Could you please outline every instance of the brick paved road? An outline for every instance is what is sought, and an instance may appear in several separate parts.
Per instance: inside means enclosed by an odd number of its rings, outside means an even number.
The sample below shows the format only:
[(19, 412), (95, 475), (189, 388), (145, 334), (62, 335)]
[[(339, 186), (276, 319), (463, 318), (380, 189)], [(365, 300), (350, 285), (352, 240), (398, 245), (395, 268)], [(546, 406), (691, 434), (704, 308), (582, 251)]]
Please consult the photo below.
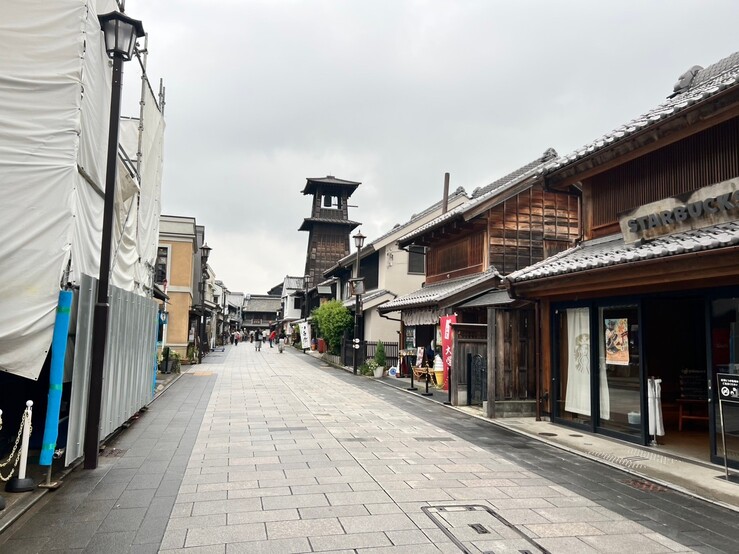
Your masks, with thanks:
[(184, 375), (110, 446), (115, 456), (102, 458), (97, 471), (76, 471), (62, 488), (0, 538), (0, 552), (161, 552), (214, 553), (350, 552), (365, 553), (402, 552), (565, 552), (739, 552), (739, 535), (734, 527), (737, 514), (669, 491), (644, 490), (626, 483), (631, 479), (621, 472), (555, 449), (367, 379), (324, 366), (308, 356), (266, 348), (258, 353), (247, 343), (207, 357), (206, 362)]

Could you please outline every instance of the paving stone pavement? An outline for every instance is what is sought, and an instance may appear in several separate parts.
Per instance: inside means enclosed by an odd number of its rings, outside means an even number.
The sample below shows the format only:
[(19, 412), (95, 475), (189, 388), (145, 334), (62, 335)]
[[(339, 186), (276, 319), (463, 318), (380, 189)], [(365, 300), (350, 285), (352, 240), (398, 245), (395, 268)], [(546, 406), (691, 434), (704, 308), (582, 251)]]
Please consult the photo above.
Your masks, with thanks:
[(555, 553), (622, 552), (739, 552), (736, 513), (671, 491), (656, 493), (629, 486), (625, 474), (366, 379), (332, 368), (290, 349), (283, 354), (267, 347), (258, 352), (245, 342), (189, 370), (110, 446), (121, 456), (104, 457), (97, 471), (76, 471), (63, 487), (0, 538), (0, 552), (64, 552), (269, 553), (329, 552), (356, 553), (550, 552)]

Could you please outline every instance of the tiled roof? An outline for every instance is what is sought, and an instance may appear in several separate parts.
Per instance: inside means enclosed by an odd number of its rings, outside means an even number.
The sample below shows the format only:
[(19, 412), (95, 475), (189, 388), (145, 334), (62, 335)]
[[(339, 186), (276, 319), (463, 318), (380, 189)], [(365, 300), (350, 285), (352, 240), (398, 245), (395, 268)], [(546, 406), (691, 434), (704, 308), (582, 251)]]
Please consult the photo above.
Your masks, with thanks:
[(385, 312), (396, 311), (404, 309), (435, 305), (454, 295), (462, 292), (466, 289), (492, 279), (501, 276), (494, 270), (489, 270), (482, 273), (441, 282), (428, 285), (406, 295), (394, 299), (384, 304), (380, 307), (380, 311)]
[(351, 226), (352, 229), (362, 224), (361, 223), (349, 220), (343, 219), (319, 218), (305, 218), (302, 224), (298, 230), (309, 230), (311, 225), (309, 224), (322, 223), (327, 223), (331, 224), (340, 225)]
[(300, 276), (301, 277), (287, 276), (286, 275), (283, 287), (283, 292), (291, 290), (304, 290), (304, 277)]
[(610, 132), (596, 140), (565, 156), (561, 156), (545, 167), (544, 172), (548, 173), (575, 162), (599, 150), (612, 145), (648, 127), (673, 116), (686, 109), (705, 101), (716, 94), (722, 91), (739, 84), (739, 51), (714, 64), (697, 72), (686, 90), (677, 93), (655, 108)]
[(558, 156), (554, 149), (550, 148), (545, 151), (543, 155), (502, 178), (484, 187), (474, 190), (472, 199), (412, 231), (399, 239), (401, 245), (428, 232), (433, 229), (441, 226), (445, 223), (461, 216), (481, 203), (542, 171), (544, 167)]
[(262, 313), (265, 312), (275, 312), (280, 309), (281, 303), (281, 298), (276, 296), (264, 296), (252, 295), (249, 299), (245, 301), (243, 309), (244, 312)]
[(362, 182), (355, 182), (337, 178), (330, 175), (329, 176), (317, 178), (307, 178), (305, 187), (302, 192), (304, 194), (313, 194), (317, 192), (318, 185), (322, 185), (326, 186), (330, 189), (342, 189), (348, 192), (349, 197)]
[(324, 184), (347, 185), (358, 185), (362, 182), (356, 182), (337, 178), (333, 176), (329, 175), (330, 176), (315, 178), (307, 178), (307, 181), (320, 183)]
[(617, 265), (705, 250), (739, 245), (739, 222), (730, 222), (700, 229), (678, 233), (665, 237), (655, 239), (643, 244), (625, 245), (621, 234), (606, 237), (585, 242), (542, 261), (509, 274), (505, 279), (513, 283)]
[[(362, 303), (365, 304), (373, 301), (387, 294), (395, 296), (395, 294), (390, 291), (383, 289), (375, 289), (377, 290), (372, 290), (361, 296)], [(353, 308), (355, 304), (356, 300), (353, 296), (343, 301), (342, 303), (345, 307), (349, 308)]]
[(461, 308), (467, 308), (482, 307), (506, 305), (514, 303), (516, 301), (511, 298), (509, 292), (506, 290), (498, 290), (496, 289), (483, 294), (475, 299), (466, 302), (460, 305)]
[[(439, 200), (421, 212), (412, 215), (409, 221), (402, 224), (397, 224), (390, 230), (374, 240), (369, 244), (362, 248), (360, 252), (360, 257), (364, 257), (366, 248), (369, 254), (375, 251), (374, 245), (378, 244), (390, 236), (397, 233), (403, 229), (409, 227), (418, 220), (427, 216), (435, 210), (440, 208), (443, 200)], [(328, 273), (348, 263), (353, 262), (356, 257), (356, 251), (340, 259), (337, 263), (324, 273)], [(451, 202), (461, 196), (466, 197), (466, 193), (464, 188), (460, 186), (453, 192), (449, 195), (448, 202)]]

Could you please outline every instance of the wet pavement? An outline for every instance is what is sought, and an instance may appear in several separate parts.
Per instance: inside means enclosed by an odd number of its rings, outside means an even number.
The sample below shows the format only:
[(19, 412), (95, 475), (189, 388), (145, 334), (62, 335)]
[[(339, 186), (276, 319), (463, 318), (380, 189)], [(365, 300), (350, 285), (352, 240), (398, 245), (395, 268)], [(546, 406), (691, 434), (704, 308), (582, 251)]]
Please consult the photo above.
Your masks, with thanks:
[(150, 405), (149, 409), (109, 445), (97, 471), (74, 470), (60, 489), (47, 495), (0, 536), (0, 552), (185, 552), (189, 553), (282, 552), (449, 552), (738, 552), (739, 542), (735, 511), (649, 482), (594, 461), (369, 378), (357, 376), (290, 348), (283, 354), (265, 347), (258, 353), (247, 343), (208, 356), (202, 365), (183, 368), (183, 376)]

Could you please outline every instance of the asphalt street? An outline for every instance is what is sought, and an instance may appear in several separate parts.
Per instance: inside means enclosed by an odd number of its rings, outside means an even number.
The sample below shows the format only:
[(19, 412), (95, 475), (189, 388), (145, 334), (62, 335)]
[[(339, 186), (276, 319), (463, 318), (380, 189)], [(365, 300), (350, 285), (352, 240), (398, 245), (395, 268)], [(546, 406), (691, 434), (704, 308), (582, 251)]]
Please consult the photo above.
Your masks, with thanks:
[(571, 454), (373, 380), (332, 367), (290, 348), (283, 354), (266, 346), (259, 353), (248, 342), (209, 355), (200, 366), (192, 366), (105, 448), (98, 470), (74, 470), (59, 490), (49, 494), (0, 537), (0, 553), (87, 552), (112, 554), (120, 552), (253, 553), (327, 552), (358, 553), (410, 552), (478, 553), (699, 552), (739, 552), (736, 512), (660, 487), (594, 461)]

